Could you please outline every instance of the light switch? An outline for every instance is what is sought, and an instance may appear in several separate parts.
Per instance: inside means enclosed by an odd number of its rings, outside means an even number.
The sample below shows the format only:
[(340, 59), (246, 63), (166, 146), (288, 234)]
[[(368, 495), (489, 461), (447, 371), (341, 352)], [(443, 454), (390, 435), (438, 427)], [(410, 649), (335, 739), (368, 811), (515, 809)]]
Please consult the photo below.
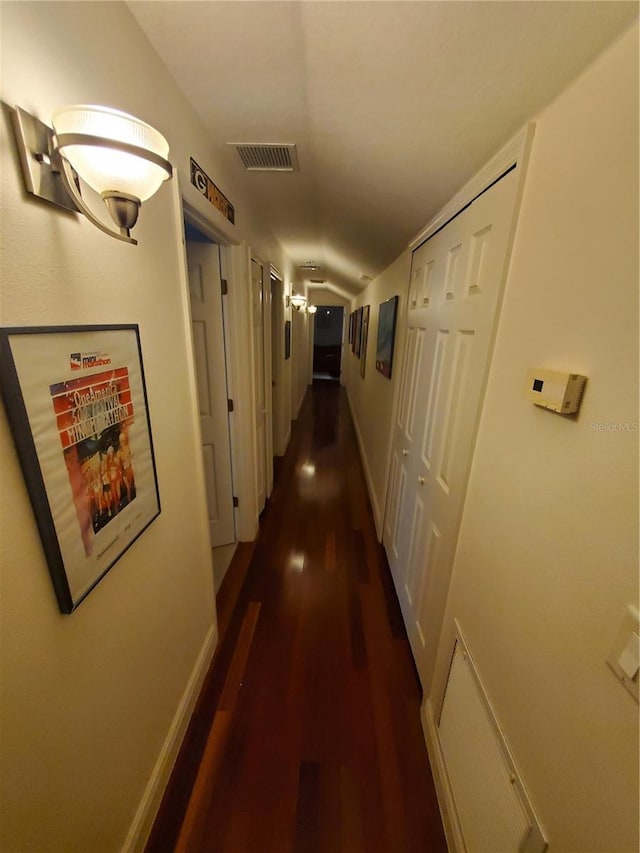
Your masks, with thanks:
[(628, 678), (635, 679), (640, 668), (640, 637), (633, 632), (626, 646), (618, 659), (618, 664)]
[(629, 604), (626, 608), (607, 659), (607, 663), (621, 684), (639, 702), (640, 675), (640, 620), (637, 608)]

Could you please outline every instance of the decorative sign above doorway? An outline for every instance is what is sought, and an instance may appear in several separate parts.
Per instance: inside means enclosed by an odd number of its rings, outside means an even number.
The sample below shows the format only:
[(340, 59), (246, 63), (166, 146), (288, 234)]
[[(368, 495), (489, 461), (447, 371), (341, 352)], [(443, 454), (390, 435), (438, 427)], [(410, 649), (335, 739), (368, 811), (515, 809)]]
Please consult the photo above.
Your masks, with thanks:
[(233, 206), (222, 192), (196, 162), (193, 158), (190, 158), (190, 168), (191, 182), (201, 194), (233, 224), (235, 224), (235, 211)]

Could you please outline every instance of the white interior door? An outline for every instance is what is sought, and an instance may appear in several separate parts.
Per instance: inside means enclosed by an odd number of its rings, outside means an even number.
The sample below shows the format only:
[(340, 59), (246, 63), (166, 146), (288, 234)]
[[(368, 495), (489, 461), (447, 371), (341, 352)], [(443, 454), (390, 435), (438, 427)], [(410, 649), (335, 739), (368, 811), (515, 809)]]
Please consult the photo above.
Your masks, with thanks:
[(407, 347), (392, 448), (389, 509), (385, 518), (384, 542), (416, 662), (425, 690), (430, 682), (445, 603), (501, 297), (517, 187), (516, 172), (512, 171), (477, 199), (446, 226), (414, 251), (409, 297)]
[(186, 242), (191, 309), (192, 329), (202, 440), (202, 450), (207, 494), (211, 543), (215, 547), (235, 542), (235, 534), (227, 384), (223, 326), (223, 316), (219, 248), (212, 243)]
[(283, 287), (281, 282), (273, 276), (270, 281), (271, 291), (271, 346), (272, 356), (271, 363), (272, 367), (271, 382), (272, 404), (272, 421), (273, 453), (278, 454), (282, 443), (281, 438), (281, 427), (280, 398), (282, 379), (282, 362), (283, 358), (282, 345), (282, 334), (281, 330), (284, 324), (283, 315)]
[(267, 486), (267, 405), (265, 381), (264, 321), (265, 297), (264, 266), (258, 261), (252, 258), (251, 265), (252, 293), (252, 311), (254, 355), (255, 417), (256, 443), (256, 464), (258, 513), (265, 507)]

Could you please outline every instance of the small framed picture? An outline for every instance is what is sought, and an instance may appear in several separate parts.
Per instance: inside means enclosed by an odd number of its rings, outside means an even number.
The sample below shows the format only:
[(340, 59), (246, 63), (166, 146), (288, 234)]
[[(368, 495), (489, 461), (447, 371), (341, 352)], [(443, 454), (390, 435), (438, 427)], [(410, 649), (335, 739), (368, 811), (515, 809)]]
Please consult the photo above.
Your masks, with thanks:
[(362, 378), (365, 379), (366, 367), (366, 357), (367, 353), (368, 331), (369, 323), (370, 305), (362, 307), (361, 343), (361, 349), (360, 372)]
[(284, 355), (285, 361), (289, 359), (291, 355), (291, 323), (290, 319), (285, 321), (284, 336)]
[(161, 512), (138, 326), (134, 325), (0, 328), (0, 379), (3, 399), (61, 612), (70, 614)]
[(355, 343), (355, 355), (360, 359), (361, 351), (362, 320), (363, 314), (363, 310), (360, 306), (356, 311), (356, 320)]
[(395, 338), (396, 320), (398, 301), (397, 295), (380, 304), (379, 313), (376, 358), (376, 368), (384, 377), (391, 379)]

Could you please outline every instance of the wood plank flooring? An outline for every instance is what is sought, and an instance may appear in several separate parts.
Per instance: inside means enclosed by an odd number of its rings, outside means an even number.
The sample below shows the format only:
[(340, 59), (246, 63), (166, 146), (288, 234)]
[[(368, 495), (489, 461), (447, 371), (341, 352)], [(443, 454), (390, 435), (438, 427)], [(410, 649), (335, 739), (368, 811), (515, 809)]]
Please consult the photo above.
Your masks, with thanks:
[(147, 846), (147, 853), (214, 851), (218, 853), (445, 853), (446, 847), (419, 717), (420, 690), (384, 552), (377, 541), (352, 425), (343, 390), (334, 382), (315, 382), (306, 398), (254, 544), (240, 547), (220, 594), (231, 588), (237, 600), (233, 609), (224, 601), (220, 643)]

